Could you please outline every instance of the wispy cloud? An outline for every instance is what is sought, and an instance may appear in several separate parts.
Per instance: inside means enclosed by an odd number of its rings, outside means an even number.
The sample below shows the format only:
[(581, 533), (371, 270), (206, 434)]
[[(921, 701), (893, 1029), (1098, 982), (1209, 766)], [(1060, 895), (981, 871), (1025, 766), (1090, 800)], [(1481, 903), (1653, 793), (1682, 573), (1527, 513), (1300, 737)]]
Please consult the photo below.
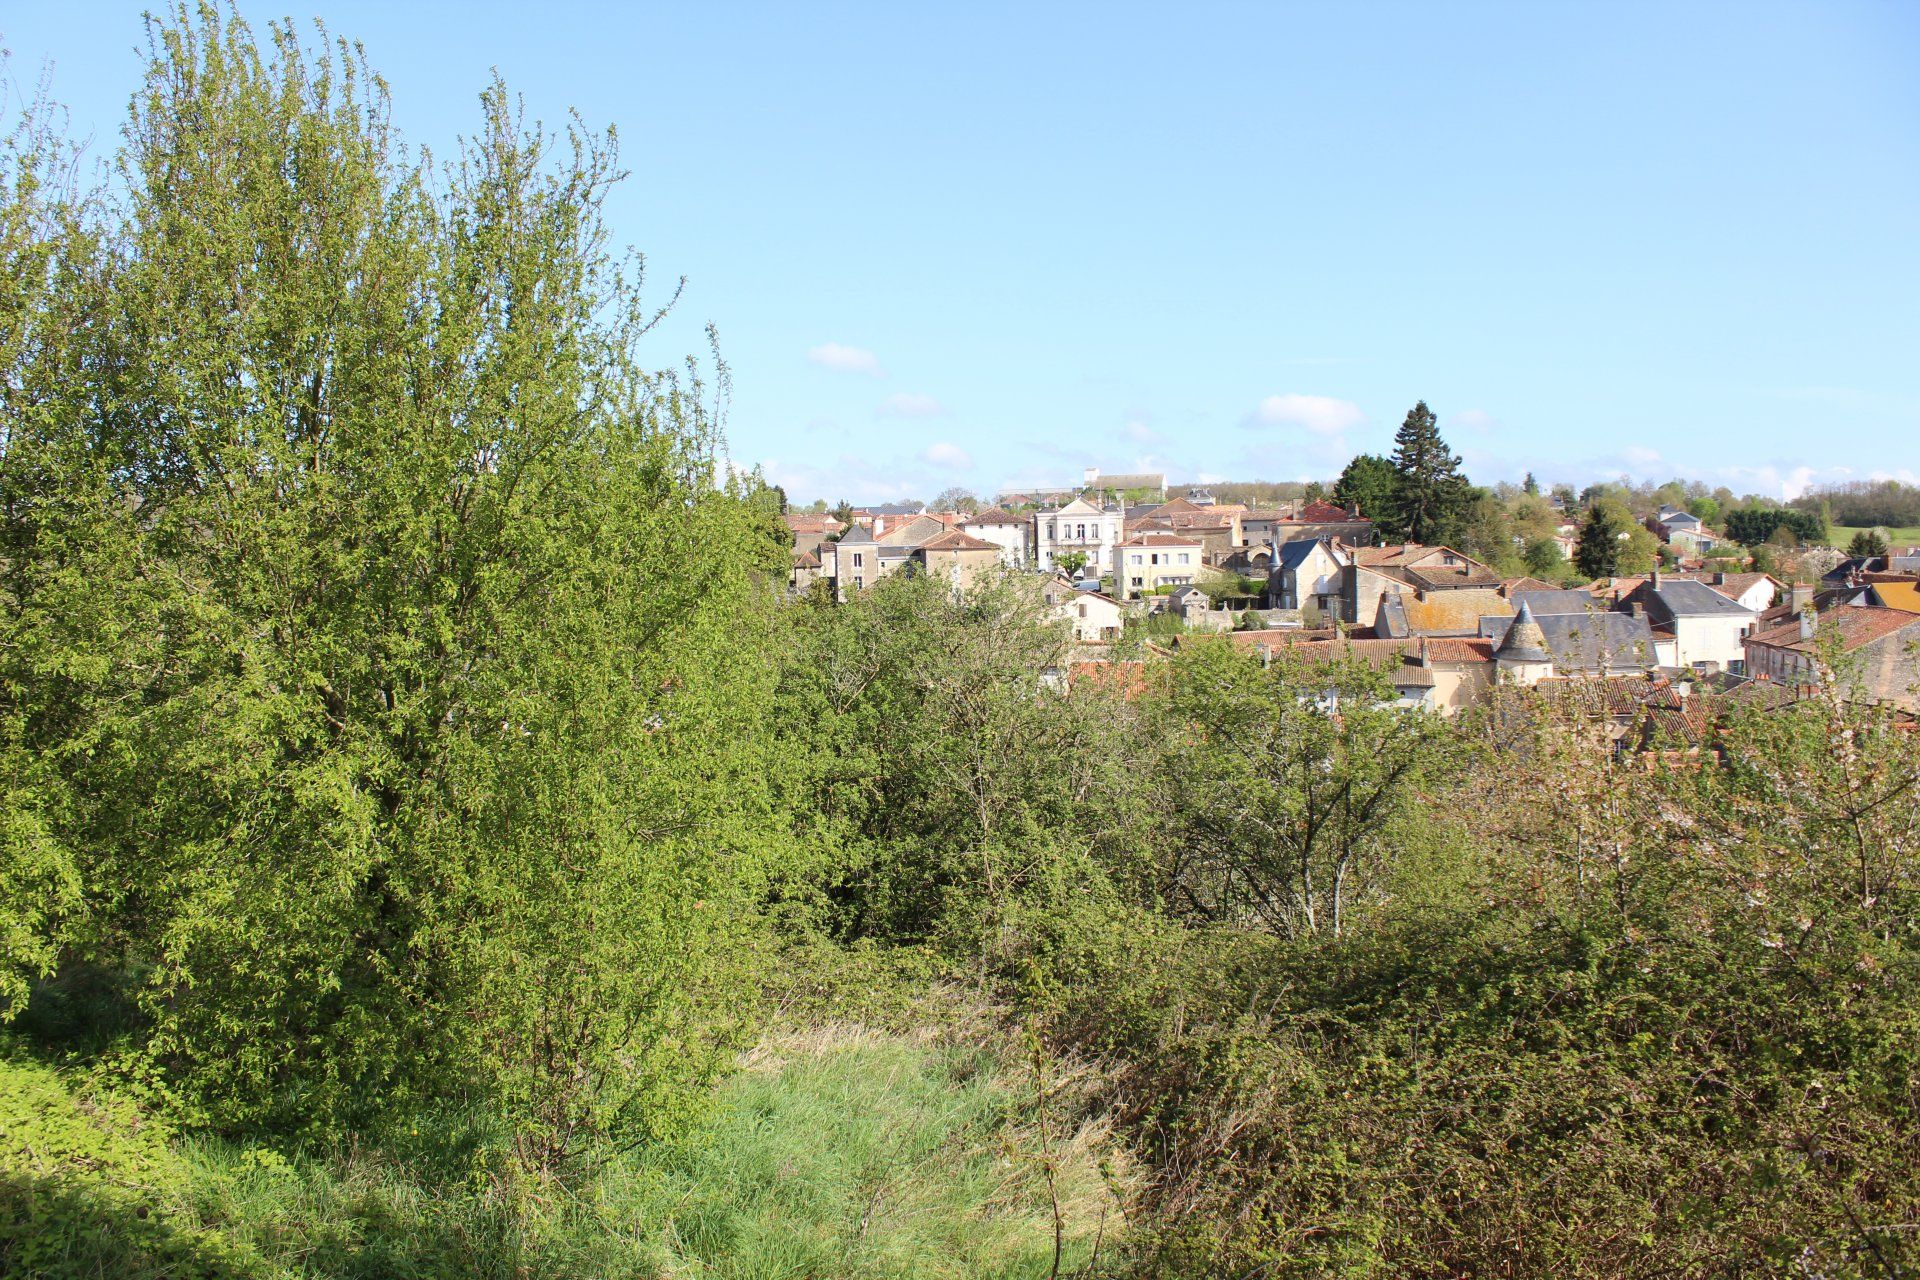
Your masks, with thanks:
[(916, 393), (896, 393), (882, 401), (876, 412), (884, 416), (925, 417), (939, 416), (946, 412), (940, 402), (931, 395)]
[(1267, 396), (1243, 421), (1243, 425), (1250, 428), (1297, 427), (1322, 436), (1337, 436), (1366, 422), (1365, 413), (1354, 402), (1326, 396), (1291, 393)]
[(1442, 423), (1446, 427), (1483, 435), (1490, 434), (1500, 425), (1499, 420), (1492, 414), (1480, 408), (1470, 408), (1450, 415)]
[(1160, 442), (1165, 438), (1141, 419), (1136, 418), (1128, 421), (1122, 428), (1120, 433), (1123, 439), (1129, 442), (1146, 445)]
[(932, 465), (951, 470), (970, 470), (973, 466), (973, 460), (965, 450), (950, 442), (940, 441), (929, 446), (921, 455), (922, 459)]
[(809, 348), (806, 357), (810, 363), (836, 372), (855, 373), (877, 378), (885, 378), (885, 372), (874, 352), (865, 348), (829, 342)]

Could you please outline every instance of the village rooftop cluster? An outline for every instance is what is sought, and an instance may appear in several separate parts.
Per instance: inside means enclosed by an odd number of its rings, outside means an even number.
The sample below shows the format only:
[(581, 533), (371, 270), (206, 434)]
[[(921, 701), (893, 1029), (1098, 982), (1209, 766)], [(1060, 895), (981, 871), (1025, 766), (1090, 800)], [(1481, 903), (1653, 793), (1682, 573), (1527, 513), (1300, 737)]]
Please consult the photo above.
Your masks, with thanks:
[[(1232, 644), (1314, 660), (1353, 655), (1390, 668), (1398, 705), (1452, 714), (1483, 700), (1494, 686), (1619, 681), (1611, 696), (1627, 705), (1670, 702), (1684, 712), (1689, 695), (1775, 704), (1793, 701), (1821, 679), (1825, 654), (1843, 655), (1858, 696), (1920, 712), (1920, 547), (1890, 547), (1885, 554), (1844, 556), (1822, 548), (1775, 572), (1727, 567), (1739, 546), (1683, 507), (1664, 504), (1641, 523), (1660, 545), (1659, 559), (1644, 576), (1605, 576), (1573, 588), (1527, 575), (1506, 576), (1451, 545), (1379, 544), (1374, 520), (1356, 504), (1301, 498), (1262, 508), (1217, 499), (1207, 486), (1170, 496), (1163, 474), (1104, 475), (1089, 469), (1078, 487), (1001, 494), (990, 508), (941, 510), (910, 503), (784, 516), (794, 542), (790, 588), (842, 601), (896, 572), (932, 574), (963, 590), (992, 573), (1035, 574), (1047, 614), (1072, 630), (1071, 672), (1083, 675), (1164, 655), (1198, 635), (1224, 634)], [(1571, 558), (1581, 526), (1575, 504), (1555, 494), (1558, 548)]]

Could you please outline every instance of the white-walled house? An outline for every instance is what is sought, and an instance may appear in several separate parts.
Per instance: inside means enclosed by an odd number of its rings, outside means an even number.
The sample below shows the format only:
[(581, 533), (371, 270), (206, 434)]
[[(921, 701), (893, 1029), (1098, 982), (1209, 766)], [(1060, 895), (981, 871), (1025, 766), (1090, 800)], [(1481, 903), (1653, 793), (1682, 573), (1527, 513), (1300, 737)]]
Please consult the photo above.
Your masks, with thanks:
[(957, 526), (963, 533), (1001, 548), (1002, 563), (1012, 568), (1023, 568), (1032, 561), (1031, 542), (1032, 521), (999, 508), (989, 508), (963, 517)]
[(1114, 570), (1113, 548), (1121, 539), (1124, 516), (1119, 506), (1102, 508), (1080, 497), (1055, 510), (1036, 512), (1033, 518), (1035, 565), (1048, 572), (1058, 568), (1060, 556), (1078, 552), (1086, 557), (1086, 567), (1095, 577)]
[(1121, 636), (1126, 610), (1120, 602), (1100, 592), (1069, 588), (1061, 584), (1051, 584), (1045, 595), (1051, 605), (1049, 617), (1070, 622), (1075, 640), (1084, 643), (1098, 643), (1115, 641)]
[(1644, 614), (1656, 638), (1670, 632), (1674, 642), (1674, 666), (1714, 663), (1724, 670), (1743, 670), (1746, 655), (1742, 641), (1757, 623), (1757, 613), (1703, 582), (1667, 577), (1656, 571), (1653, 577), (1641, 583), (1620, 603), (1623, 608)]

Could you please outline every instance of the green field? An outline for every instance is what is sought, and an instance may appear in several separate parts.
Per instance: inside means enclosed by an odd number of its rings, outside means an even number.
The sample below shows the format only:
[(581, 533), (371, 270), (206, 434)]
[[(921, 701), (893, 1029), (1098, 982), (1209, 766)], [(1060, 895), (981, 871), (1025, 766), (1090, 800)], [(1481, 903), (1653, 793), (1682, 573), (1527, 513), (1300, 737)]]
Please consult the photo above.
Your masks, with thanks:
[[(1920, 526), (1882, 529), (1891, 544), (1896, 550), (1912, 546), (1920, 546)], [(1864, 530), (1859, 527), (1833, 525), (1831, 529), (1829, 544), (1844, 550), (1854, 535)]]

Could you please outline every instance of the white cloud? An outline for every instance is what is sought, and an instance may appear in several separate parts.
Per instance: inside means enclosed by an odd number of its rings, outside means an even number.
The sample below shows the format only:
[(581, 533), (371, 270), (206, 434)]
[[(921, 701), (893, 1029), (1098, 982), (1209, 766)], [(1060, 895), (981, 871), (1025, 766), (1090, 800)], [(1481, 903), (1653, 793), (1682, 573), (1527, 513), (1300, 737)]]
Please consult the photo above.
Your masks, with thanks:
[(1121, 433), (1126, 440), (1140, 444), (1150, 444), (1160, 442), (1164, 437), (1141, 420), (1136, 419), (1126, 422)]
[(877, 378), (885, 378), (885, 373), (874, 352), (864, 348), (830, 342), (809, 348), (806, 357), (810, 363), (836, 372), (857, 373)]
[(1623, 448), (1620, 453), (1620, 457), (1633, 468), (1645, 468), (1661, 462), (1662, 457), (1659, 451), (1640, 445), (1631, 445)]
[(921, 455), (924, 461), (935, 466), (953, 470), (971, 470), (974, 461), (965, 450), (949, 442), (939, 441), (928, 447)]
[(1322, 436), (1336, 436), (1365, 423), (1366, 415), (1354, 402), (1332, 397), (1291, 393), (1266, 397), (1245, 420), (1244, 425), (1251, 427), (1294, 426)]
[(897, 393), (886, 398), (877, 409), (880, 414), (888, 416), (929, 417), (945, 414), (945, 409), (933, 396), (919, 393)]

